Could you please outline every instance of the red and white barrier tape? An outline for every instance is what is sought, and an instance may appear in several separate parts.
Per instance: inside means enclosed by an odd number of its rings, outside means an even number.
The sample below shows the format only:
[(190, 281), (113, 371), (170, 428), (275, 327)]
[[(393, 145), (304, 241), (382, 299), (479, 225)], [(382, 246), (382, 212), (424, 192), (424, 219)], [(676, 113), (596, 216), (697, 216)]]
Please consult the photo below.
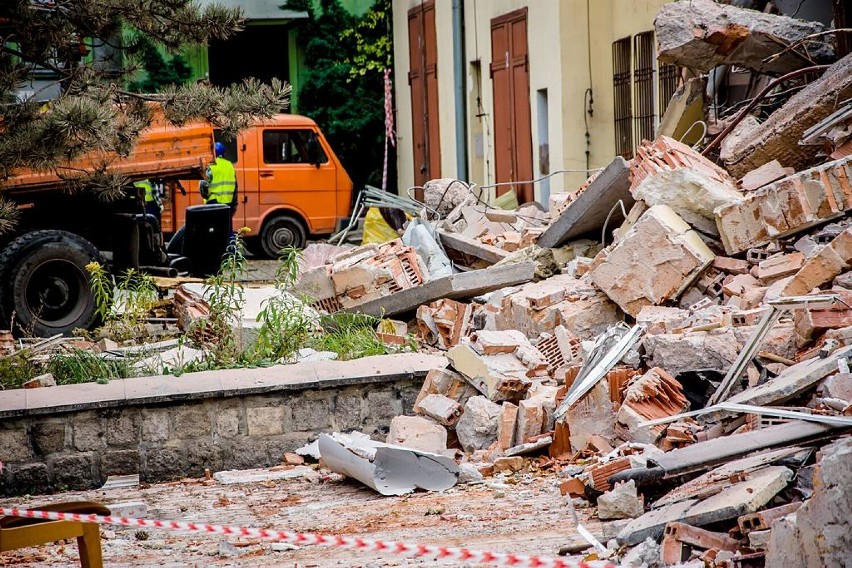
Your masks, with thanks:
[(49, 520), (75, 521), (149, 528), (265, 539), (303, 545), (315, 545), (342, 548), (413, 557), (427, 557), (471, 563), (483, 563), (495, 566), (550, 568), (614, 568), (613, 564), (606, 562), (589, 562), (567, 559), (500, 553), (442, 546), (393, 542), (347, 536), (332, 536), (319, 534), (205, 524), (180, 521), (168, 521), (48, 511), (42, 511), (0, 507), (0, 515)]

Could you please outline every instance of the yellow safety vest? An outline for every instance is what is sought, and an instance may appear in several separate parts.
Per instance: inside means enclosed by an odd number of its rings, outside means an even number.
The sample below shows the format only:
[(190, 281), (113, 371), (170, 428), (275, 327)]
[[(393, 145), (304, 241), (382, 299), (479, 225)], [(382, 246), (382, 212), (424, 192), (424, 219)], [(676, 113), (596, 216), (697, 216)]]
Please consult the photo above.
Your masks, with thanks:
[(146, 203), (155, 202), (156, 198), (153, 185), (149, 180), (144, 180), (133, 183), (135, 187), (140, 188), (144, 190), (144, 200)]
[(215, 163), (210, 164), (209, 169), (210, 173), (209, 188), (209, 194), (206, 200), (207, 203), (214, 203), (231, 204), (233, 200), (236, 187), (236, 174), (233, 164), (228, 160), (221, 157), (217, 157)]

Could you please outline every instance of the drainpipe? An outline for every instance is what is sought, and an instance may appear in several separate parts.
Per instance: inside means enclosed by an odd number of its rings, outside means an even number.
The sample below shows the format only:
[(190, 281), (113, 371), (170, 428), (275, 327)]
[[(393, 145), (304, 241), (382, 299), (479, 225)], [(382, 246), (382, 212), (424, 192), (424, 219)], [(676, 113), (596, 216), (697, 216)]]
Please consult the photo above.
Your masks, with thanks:
[(455, 103), (457, 179), (468, 182), (467, 139), (466, 102), (465, 59), (464, 31), (463, 22), (463, 0), (453, 0), (452, 4), (453, 22), (454, 93)]

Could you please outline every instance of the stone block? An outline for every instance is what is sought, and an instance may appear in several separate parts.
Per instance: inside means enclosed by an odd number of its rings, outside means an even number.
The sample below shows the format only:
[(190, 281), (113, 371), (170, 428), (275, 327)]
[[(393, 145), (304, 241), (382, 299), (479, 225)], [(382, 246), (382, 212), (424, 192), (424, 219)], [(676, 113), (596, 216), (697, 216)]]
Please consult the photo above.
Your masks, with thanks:
[[(249, 436), (266, 436), (282, 434), (284, 431), (285, 409), (283, 406), (268, 406), (266, 407), (249, 407), (245, 408), (246, 416), (247, 432)], [(303, 407), (298, 407), (301, 414)], [(295, 414), (297, 407), (294, 407)]]
[(84, 412), (76, 415), (72, 420), (73, 432), (73, 443), (75, 448), (79, 451), (92, 451), (102, 449), (105, 445), (105, 435), (102, 418), (96, 412)]
[(644, 512), (644, 506), (642, 500), (638, 495), (635, 481), (631, 480), (627, 482), (615, 485), (611, 490), (600, 495), (597, 500), (597, 511), (599, 520), (608, 520), (634, 518), (641, 516)]
[(403, 413), (402, 403), (393, 390), (389, 388), (368, 392), (366, 398), (367, 408), (366, 413), (377, 425), (388, 425), (394, 417)]
[(173, 413), (174, 433), (176, 437), (182, 439), (206, 437), (211, 435), (212, 429), (210, 411), (206, 405), (202, 404), (195, 404), (193, 405), (184, 405), (176, 408)]
[(9, 474), (11, 480), (7, 487), (11, 492), (17, 495), (26, 494), (36, 495), (49, 493), (54, 489), (51, 483), (49, 471), (47, 465), (39, 462), (40, 463), (30, 463), (13, 466), (8, 466)]
[[(33, 423), (31, 428), (33, 448), (37, 455), (45, 456), (49, 454), (63, 451), (66, 447), (68, 430), (65, 419), (55, 420), (47, 419), (43, 419)], [(1, 452), (0, 459), (3, 459)]]
[(0, 429), (0, 462), (8, 463), (11, 462), (21, 462), (30, 459), (31, 453), (29, 441), (25, 427), (19, 427), (10, 429)]
[(52, 466), (54, 483), (60, 491), (88, 489), (95, 485), (94, 476), (93, 455), (89, 453), (80, 453), (78, 454), (58, 457), (49, 462)]
[(146, 408), (142, 410), (142, 438), (143, 442), (163, 442), (169, 439), (170, 433), (170, 428), (169, 409), (165, 408)]
[(164, 481), (170, 481), (182, 477), (186, 469), (185, 462), (186, 457), (185, 452), (182, 448), (172, 447), (163, 447), (161, 448), (149, 448), (145, 450), (144, 455), (142, 472), (140, 476), (142, 480), (150, 483)]
[(240, 431), (240, 425), (242, 410), (238, 407), (220, 408), (216, 411), (216, 436), (228, 438), (238, 435)]
[(628, 314), (635, 317), (643, 306), (660, 304), (668, 300), (676, 299), (700, 274), (713, 261), (714, 255), (695, 232), (668, 206), (658, 205), (649, 209), (590, 273), (593, 282)]
[(112, 475), (127, 475), (140, 473), (140, 456), (138, 450), (121, 450), (107, 451), (100, 456), (100, 467), (99, 469), (102, 479)]
[(346, 431), (360, 428), (362, 424), (362, 396), (359, 394), (344, 394), (342, 393), (337, 395), (334, 401), (334, 410), (332, 414), (332, 419), (335, 430), (340, 431)]
[(439, 453), (447, 449), (447, 432), (444, 427), (426, 418), (410, 416), (397, 416), (391, 421), (389, 432), (387, 436), (387, 443), (434, 453)]
[(109, 446), (127, 446), (139, 444), (139, 434), (140, 414), (138, 409), (132, 408), (106, 411), (105, 414), (104, 424), (106, 432), (106, 441)]
[(498, 425), (501, 407), (482, 396), (474, 396), (469, 399), (465, 405), (464, 412), (456, 426), (456, 432), (463, 449), (468, 452), (487, 448), (497, 440)]
[(200, 477), (204, 475), (206, 469), (213, 471), (219, 471), (223, 469), (223, 464), (222, 449), (218, 444), (205, 440), (198, 440), (185, 443), (186, 465), (185, 475), (189, 476)]

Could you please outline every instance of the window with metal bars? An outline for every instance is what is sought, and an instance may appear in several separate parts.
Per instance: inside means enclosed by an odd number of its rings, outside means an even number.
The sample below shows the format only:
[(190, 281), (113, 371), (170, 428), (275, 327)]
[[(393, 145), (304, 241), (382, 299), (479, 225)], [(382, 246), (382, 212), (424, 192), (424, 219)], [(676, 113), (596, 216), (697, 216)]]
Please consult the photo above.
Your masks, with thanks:
[(661, 119), (674, 93), (680, 85), (681, 68), (672, 64), (658, 63), (658, 93), (659, 115)]
[(633, 43), (633, 91), (634, 145), (638, 146), (644, 140), (653, 140), (655, 131), (656, 105), (654, 76), (655, 72), (654, 65), (655, 54), (654, 41), (654, 31), (649, 31), (635, 35)]
[(629, 36), (613, 42), (612, 47), (613, 69), (614, 109), (615, 137), (615, 152), (626, 159), (632, 158), (635, 146), (633, 140), (633, 120), (631, 94), (631, 39)]

